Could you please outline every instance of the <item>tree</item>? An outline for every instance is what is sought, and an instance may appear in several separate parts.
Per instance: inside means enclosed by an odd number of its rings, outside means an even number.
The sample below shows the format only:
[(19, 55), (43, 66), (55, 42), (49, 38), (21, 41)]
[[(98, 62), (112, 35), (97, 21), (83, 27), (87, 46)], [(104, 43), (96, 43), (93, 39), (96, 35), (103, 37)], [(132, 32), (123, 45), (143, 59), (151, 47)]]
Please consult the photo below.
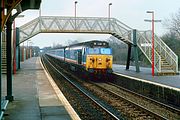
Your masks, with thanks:
[(180, 40), (178, 37), (177, 39), (176, 33), (170, 31), (170, 32), (165, 34), (161, 37), (163, 40), (167, 45), (168, 46), (170, 47), (172, 51), (174, 51), (177, 56), (178, 56), (178, 60), (179, 64), (178, 66), (180, 67)]
[(112, 48), (113, 58), (113, 62), (116, 63), (122, 64), (126, 64), (127, 59), (127, 55), (128, 51), (127, 53), (128, 47), (128, 46), (120, 41), (120, 40), (112, 36), (106, 40), (108, 41), (111, 48)]
[(166, 19), (164, 23), (163, 23), (165, 27), (169, 29), (171, 33), (174, 33), (176, 37), (177, 36), (179, 39), (180, 37), (180, 8), (177, 13), (173, 14), (172, 13), (171, 19)]
[(180, 8), (177, 13), (173, 14), (170, 19), (166, 19), (164, 23), (163, 23), (165, 27), (169, 29), (169, 31), (161, 37), (166, 44), (173, 50), (178, 57), (178, 65), (180, 68)]
[(67, 42), (68, 47), (70, 45), (71, 45), (79, 43), (79, 41), (77, 40), (70, 40), (70, 38)]
[(55, 44), (56, 43), (53, 43), (53, 47), (51, 48), (56, 49), (63, 47), (63, 45), (59, 43)]
[[(124, 64), (124, 66), (127, 62), (128, 49), (128, 45), (124, 43), (118, 39), (112, 36), (106, 40), (108, 41), (111, 48), (112, 48), (113, 54), (113, 63), (122, 64)], [(142, 50), (138, 49), (139, 59), (140, 62), (141, 60), (141, 66), (149, 66), (150, 64), (146, 57), (144, 55), (141, 51)], [(134, 62), (134, 57), (133, 52), (134, 54), (133, 50), (134, 50), (132, 46), (131, 50), (132, 48), (131, 53), (131, 58), (130, 56), (131, 62), (130, 61), (131, 65), (132, 65), (136, 64)]]

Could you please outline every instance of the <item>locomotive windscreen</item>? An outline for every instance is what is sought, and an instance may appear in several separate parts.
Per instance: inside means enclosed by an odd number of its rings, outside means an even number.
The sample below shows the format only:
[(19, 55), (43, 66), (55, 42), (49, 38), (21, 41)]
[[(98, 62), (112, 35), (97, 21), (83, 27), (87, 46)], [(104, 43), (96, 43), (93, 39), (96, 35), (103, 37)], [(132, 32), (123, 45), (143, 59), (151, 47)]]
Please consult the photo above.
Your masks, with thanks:
[(110, 48), (100, 48), (100, 53), (103, 54), (107, 54), (108, 55), (112, 54), (112, 49)]
[(112, 49), (110, 48), (87, 48), (88, 55), (89, 54), (102, 54), (111, 55), (112, 53)]

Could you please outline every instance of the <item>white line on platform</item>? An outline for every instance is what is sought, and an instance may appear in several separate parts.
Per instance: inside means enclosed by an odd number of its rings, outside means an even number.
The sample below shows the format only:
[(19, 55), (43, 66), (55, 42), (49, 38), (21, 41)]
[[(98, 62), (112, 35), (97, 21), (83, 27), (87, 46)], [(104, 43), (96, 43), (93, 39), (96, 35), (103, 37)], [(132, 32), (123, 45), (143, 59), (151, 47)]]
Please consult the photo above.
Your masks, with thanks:
[(41, 59), (40, 61), (40, 57), (39, 59), (40, 63), (46, 75), (54, 90), (56, 94), (59, 99), (63, 104), (65, 108), (73, 120), (82, 120), (80, 118), (70, 104), (63, 94), (58, 87), (52, 78), (47, 72), (42, 64)]

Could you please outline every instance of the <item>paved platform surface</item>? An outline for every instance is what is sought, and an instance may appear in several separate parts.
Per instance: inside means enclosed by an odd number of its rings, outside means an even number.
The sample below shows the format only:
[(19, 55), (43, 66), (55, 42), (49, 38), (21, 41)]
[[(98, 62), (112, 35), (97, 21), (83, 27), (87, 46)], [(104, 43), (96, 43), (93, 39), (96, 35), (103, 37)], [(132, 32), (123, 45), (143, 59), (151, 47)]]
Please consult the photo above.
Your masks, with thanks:
[(21, 64), (21, 68), (14, 77), (13, 84), (13, 91), (14, 101), (8, 104), (8, 105), (7, 109), (5, 113), (7, 115), (3, 118), (6, 120), (64, 120), (79, 119), (78, 117), (71, 108), (71, 107), (68, 103), (63, 97), (64, 97), (57, 87), (57, 86), (51, 83), (53, 81), (49, 81), (48, 77), (44, 71), (39, 61), (39, 58), (33, 58), (27, 60)]
[(180, 75), (168, 76), (156, 76), (152, 77), (151, 72), (151, 68), (141, 67), (140, 68), (140, 72), (136, 72), (135, 70), (135, 66), (130, 66), (130, 69), (128, 70), (126, 70), (126, 66), (124, 65), (113, 64), (113, 70), (115, 73), (119, 73), (133, 77), (134, 77), (142, 79), (156, 83), (158, 83), (169, 86), (180, 89)]

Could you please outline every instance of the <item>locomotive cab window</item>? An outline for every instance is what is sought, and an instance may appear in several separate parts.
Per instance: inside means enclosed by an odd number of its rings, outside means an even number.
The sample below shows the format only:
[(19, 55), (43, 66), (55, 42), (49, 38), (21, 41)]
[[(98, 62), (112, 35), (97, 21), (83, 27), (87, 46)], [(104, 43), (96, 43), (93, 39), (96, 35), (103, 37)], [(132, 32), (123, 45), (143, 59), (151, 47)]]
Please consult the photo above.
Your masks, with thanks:
[(109, 55), (112, 54), (112, 49), (110, 48), (100, 48), (100, 50), (101, 54), (105, 54)]
[(110, 48), (89, 48), (88, 51), (89, 54), (100, 54), (111, 55), (112, 53), (112, 49)]
[(99, 48), (89, 48), (89, 52), (88, 50), (89, 54), (100, 54)]

